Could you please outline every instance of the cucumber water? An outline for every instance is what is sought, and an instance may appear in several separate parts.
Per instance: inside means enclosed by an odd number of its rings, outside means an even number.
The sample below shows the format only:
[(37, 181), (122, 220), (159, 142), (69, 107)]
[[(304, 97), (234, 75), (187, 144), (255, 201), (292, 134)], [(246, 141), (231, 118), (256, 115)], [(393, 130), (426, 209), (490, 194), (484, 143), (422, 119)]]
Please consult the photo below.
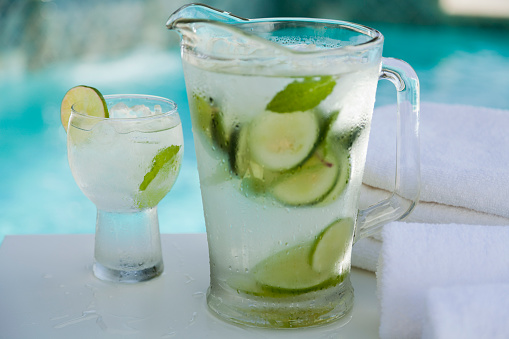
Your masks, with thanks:
[[(255, 317), (254, 313), (274, 314), (292, 308), (292, 318), (309, 311), (318, 317), (331, 310), (312, 306), (330, 304), (324, 301), (335, 297), (348, 283), (346, 279), (350, 266), (349, 260), (357, 211), (357, 202), (363, 173), (373, 102), (378, 68), (373, 67), (346, 73), (280, 77), (276, 76), (250, 75), (221, 72), (218, 68), (203, 68), (188, 58), (184, 63), (185, 79), (189, 98), (209, 247), (211, 270), (211, 286), (208, 296), (209, 306), (221, 313), (221, 307), (232, 307), (238, 312)], [(270, 305), (276, 298), (277, 306)]]

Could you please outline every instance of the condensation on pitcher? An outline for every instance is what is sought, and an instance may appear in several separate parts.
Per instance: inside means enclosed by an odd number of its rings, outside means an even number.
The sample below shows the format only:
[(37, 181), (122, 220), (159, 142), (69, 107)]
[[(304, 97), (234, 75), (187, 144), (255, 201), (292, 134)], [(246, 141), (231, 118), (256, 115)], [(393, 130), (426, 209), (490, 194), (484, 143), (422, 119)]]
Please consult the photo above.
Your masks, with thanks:
[(161, 338), (165, 339), (168, 338), (173, 338), (177, 336), (177, 331), (173, 331), (166, 333), (162, 335), (161, 334)]
[(193, 298), (200, 299), (204, 297), (205, 297), (206, 293), (205, 295), (205, 292), (199, 291), (197, 292), (195, 292), (192, 294)]
[(188, 274), (184, 274), (185, 279), (186, 277), (185, 284), (188, 284), (196, 280), (191, 276)]
[(192, 313), (191, 317), (188, 321), (186, 326), (185, 327), (185, 328), (189, 328), (191, 326), (195, 324), (198, 313), (198, 311), (197, 313), (196, 311)]
[(196, 319), (198, 314), (197, 312), (193, 312), (193, 313), (189, 321), (188, 326), (189, 326), (193, 325), (196, 321)]

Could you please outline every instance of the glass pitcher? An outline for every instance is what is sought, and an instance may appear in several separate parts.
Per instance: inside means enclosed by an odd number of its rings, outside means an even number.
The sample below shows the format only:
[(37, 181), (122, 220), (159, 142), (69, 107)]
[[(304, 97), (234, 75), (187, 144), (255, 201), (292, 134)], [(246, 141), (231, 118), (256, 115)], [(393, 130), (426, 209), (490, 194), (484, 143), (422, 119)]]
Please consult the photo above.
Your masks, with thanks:
[[(346, 315), (353, 305), (353, 291), (349, 278), (352, 246), (356, 240), (378, 231), (384, 223), (403, 218), (410, 213), (417, 202), (420, 188), (418, 122), (419, 104), (419, 88), (417, 76), (409, 65), (400, 60), (382, 58), (383, 35), (379, 32), (364, 26), (341, 21), (297, 18), (244, 19), (204, 5), (192, 4), (183, 7), (170, 16), (166, 27), (181, 34), (181, 50), (192, 123), (210, 256), (210, 285), (207, 295), (208, 307), (222, 318), (235, 323), (264, 327), (302, 327), (327, 323)], [(378, 79), (388, 79), (396, 86), (398, 106), (397, 156), (395, 190), (391, 197), (365, 210), (358, 210), (358, 198), (362, 180)]]

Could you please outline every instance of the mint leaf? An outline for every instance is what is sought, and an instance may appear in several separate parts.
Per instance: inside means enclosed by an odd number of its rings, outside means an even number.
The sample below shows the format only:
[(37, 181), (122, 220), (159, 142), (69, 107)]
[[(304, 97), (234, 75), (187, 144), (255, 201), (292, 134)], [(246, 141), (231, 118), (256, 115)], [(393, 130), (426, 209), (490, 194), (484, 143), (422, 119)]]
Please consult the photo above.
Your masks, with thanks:
[(145, 175), (143, 180), (139, 187), (140, 191), (144, 191), (156, 176), (165, 164), (169, 162), (173, 162), (175, 157), (180, 149), (180, 145), (173, 145), (159, 151), (154, 158), (152, 162), (152, 167), (150, 171)]
[(278, 92), (267, 106), (266, 109), (273, 112), (280, 113), (289, 113), (299, 111), (305, 111), (315, 107), (331, 93), (336, 83), (332, 76), (324, 76), (320, 77), (307, 77), (300, 81), (297, 80), (287, 85), (282, 91)]

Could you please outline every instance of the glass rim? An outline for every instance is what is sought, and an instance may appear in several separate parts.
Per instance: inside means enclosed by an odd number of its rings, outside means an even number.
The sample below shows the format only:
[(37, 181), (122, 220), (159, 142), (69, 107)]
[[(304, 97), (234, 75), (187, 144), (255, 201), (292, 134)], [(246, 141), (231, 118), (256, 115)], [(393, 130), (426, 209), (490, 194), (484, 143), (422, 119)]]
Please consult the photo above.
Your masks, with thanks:
[(73, 114), (78, 115), (82, 117), (90, 119), (103, 120), (132, 122), (137, 121), (144, 121), (154, 119), (156, 119), (167, 116), (176, 115), (178, 116), (178, 105), (173, 101), (167, 98), (159, 96), (152, 95), (138, 94), (113, 94), (109, 95), (103, 95), (107, 107), (109, 101), (117, 99), (121, 102), (122, 99), (133, 99), (150, 101), (155, 103), (156, 102), (163, 103), (171, 106), (171, 109), (156, 114), (138, 117), (117, 117), (113, 118), (109, 117), (99, 117), (90, 115), (86, 113), (82, 110), (78, 110), (75, 106), (83, 101), (78, 101), (72, 104), (71, 109), (71, 115)]

